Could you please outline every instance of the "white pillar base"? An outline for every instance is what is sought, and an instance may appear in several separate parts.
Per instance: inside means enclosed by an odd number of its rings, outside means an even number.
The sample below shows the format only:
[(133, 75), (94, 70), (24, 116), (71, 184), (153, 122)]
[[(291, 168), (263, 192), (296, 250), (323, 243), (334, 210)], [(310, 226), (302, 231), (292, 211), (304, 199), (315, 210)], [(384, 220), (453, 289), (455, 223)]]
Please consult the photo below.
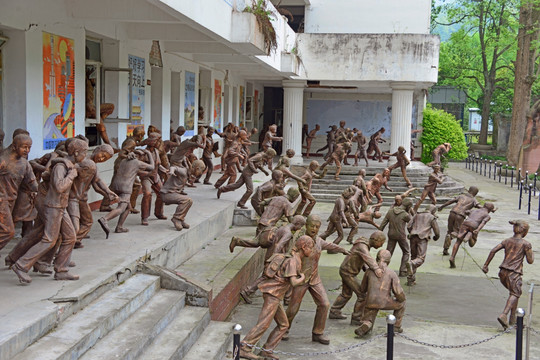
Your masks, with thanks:
[(391, 140), (390, 149), (391, 153), (396, 152), (399, 146), (403, 146), (407, 151), (408, 158), (410, 154), (411, 128), (412, 116), (413, 94), (414, 90), (414, 83), (394, 83), (392, 86), (392, 109), (391, 132)]
[(305, 81), (283, 80), (284, 98), (283, 121), (283, 142), (282, 151), (284, 155), (287, 149), (292, 149), (295, 151), (295, 155), (291, 160), (291, 164), (299, 165), (303, 163), (302, 152), (302, 136), (301, 132), (303, 115), (303, 94), (306, 83)]

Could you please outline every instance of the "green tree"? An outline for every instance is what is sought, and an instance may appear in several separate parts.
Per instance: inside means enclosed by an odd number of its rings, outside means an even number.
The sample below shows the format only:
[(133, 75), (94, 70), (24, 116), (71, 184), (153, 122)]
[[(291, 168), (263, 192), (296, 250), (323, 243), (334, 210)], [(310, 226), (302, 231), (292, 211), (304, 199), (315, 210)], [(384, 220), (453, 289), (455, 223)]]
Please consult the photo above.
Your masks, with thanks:
[(468, 149), (465, 140), (464, 134), (459, 122), (453, 115), (441, 110), (432, 108), (431, 104), (428, 104), (423, 113), (422, 131), (422, 135), (420, 139), (422, 143), (422, 162), (427, 163), (433, 160), (432, 155), (433, 150), (438, 146), (444, 143), (450, 143), (452, 148), (445, 158), (460, 160), (466, 158)]
[[(482, 123), (479, 141), (482, 145), (487, 143), (488, 122), (492, 111), (492, 102), (496, 99), (502, 100), (506, 97), (498, 94), (507, 90), (513, 76), (513, 66), (512, 62), (515, 57), (515, 40), (517, 29), (516, 13), (518, 8), (516, 4), (518, 0), (458, 0), (444, 6), (444, 12), (449, 22), (445, 25), (461, 24), (461, 29), (452, 34), (448, 42), (441, 44), (440, 65), (440, 83), (455, 86), (466, 91), (468, 97), (478, 107), (482, 109)], [(509, 108), (509, 102), (498, 105), (498, 110), (502, 108)]]

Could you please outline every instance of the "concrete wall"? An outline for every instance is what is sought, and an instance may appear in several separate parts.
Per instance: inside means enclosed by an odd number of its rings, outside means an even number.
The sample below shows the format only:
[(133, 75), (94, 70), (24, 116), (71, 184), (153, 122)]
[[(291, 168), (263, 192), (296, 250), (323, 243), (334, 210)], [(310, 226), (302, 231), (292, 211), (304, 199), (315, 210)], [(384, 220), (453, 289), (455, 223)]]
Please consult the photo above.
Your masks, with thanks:
[(440, 41), (438, 36), (432, 35), (387, 34), (369, 35), (341, 34), (298, 34), (298, 52), (303, 61), (302, 76), (308, 79), (349, 81), (428, 82), (433, 84), (437, 82), (438, 70), (439, 49)]
[(310, 0), (310, 5), (306, 6), (305, 17), (305, 33), (339, 33), (390, 34), (395, 33), (418, 34), (430, 34), (430, 24), (431, 0), (386, 0), (382, 1), (364, 0)]

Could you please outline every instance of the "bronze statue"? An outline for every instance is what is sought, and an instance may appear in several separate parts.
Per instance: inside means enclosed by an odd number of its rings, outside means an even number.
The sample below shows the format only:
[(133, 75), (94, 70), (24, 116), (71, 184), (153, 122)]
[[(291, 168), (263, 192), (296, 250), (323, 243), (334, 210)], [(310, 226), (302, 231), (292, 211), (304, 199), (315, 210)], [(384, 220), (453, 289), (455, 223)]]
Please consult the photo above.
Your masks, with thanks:
[(508, 222), (513, 226), (514, 235), (494, 247), (490, 252), (482, 269), (484, 273), (488, 274), (488, 267), (495, 254), (503, 248), (505, 252), (504, 259), (499, 268), (499, 278), (501, 283), (510, 293), (503, 311), (498, 318), (499, 323), (506, 329), (511, 325), (516, 324), (516, 312), (519, 299), (522, 293), (523, 260), (526, 259), (529, 264), (534, 263), (534, 255), (531, 244), (523, 238), (528, 234), (529, 224), (523, 220), (516, 220)]
[(327, 131), (327, 135), (326, 144), (325, 146), (317, 150), (316, 149), (316, 153), (328, 149), (328, 151), (324, 157), (325, 160), (328, 159), (333, 152), (336, 144), (336, 135), (337, 127), (336, 125), (332, 125), (331, 127), (330, 125), (330, 130)]
[[(94, 99), (95, 99), (95, 79), (91, 78), (92, 73), (95, 71), (94, 68), (87, 68), (86, 73), (86, 118), (97, 119), (97, 117)], [(113, 113), (115, 108), (114, 104), (110, 103), (101, 103), (99, 111), (99, 123), (96, 124), (96, 128), (98, 133), (102, 139), (104, 143), (112, 145), (109, 139), (104, 121), (107, 117)]]
[(420, 206), (427, 196), (431, 199), (433, 205), (437, 204), (435, 193), (438, 184), (442, 184), (444, 180), (444, 175), (438, 171), (440, 171), (440, 165), (432, 165), (433, 173), (431, 173), (418, 201), (417, 202), (414, 207), (414, 212), (417, 212)]
[(417, 268), (421, 266), (424, 262), (426, 257), (428, 242), (431, 237), (431, 231), (434, 235), (433, 238), (434, 242), (438, 240), (440, 236), (440, 232), (435, 213), (437, 209), (434, 205), (428, 205), (425, 211), (421, 211), (415, 214), (407, 227), (409, 232), (411, 259), (411, 261), (406, 263), (407, 271), (407, 285), (412, 286), (416, 284), (416, 275)]
[[(302, 147), (306, 149), (306, 158), (309, 158), (310, 154), (311, 145), (314, 138), (315, 139), (316, 138), (316, 134), (320, 129), (320, 128), (319, 124), (316, 124), (314, 129), (313, 129), (307, 133), (305, 138), (306, 142), (306, 145)], [(307, 123), (306, 125), (306, 131), (307, 129)]]
[(350, 142), (344, 142), (335, 145), (335, 149), (325, 162), (321, 165), (321, 169), (324, 170), (326, 166), (333, 162), (334, 162), (336, 167), (336, 171), (334, 177), (335, 180), (340, 180), (339, 175), (342, 168), (341, 163), (344, 159), (346, 155), (348, 150), (350, 150)]
[[(161, 196), (165, 205), (176, 204), (177, 206), (176, 210), (171, 220), (176, 230), (189, 229), (190, 226), (185, 222), (185, 218), (194, 201), (182, 192), (188, 180), (189, 175), (187, 169), (183, 167), (173, 166), (169, 170), (169, 176), (167, 180), (160, 190)], [(205, 164), (200, 160), (196, 160), (192, 165), (192, 173), (197, 176), (203, 173)]]
[(488, 214), (497, 211), (493, 203), (486, 202), (482, 208), (472, 210), (468, 215), (461, 225), (457, 234), (451, 234), (457, 238), (455, 243), (449, 260), (450, 264), (450, 268), (455, 268), (455, 258), (462, 242), (468, 242), (470, 247), (473, 247), (476, 243), (478, 234), (480, 231), (491, 218)]
[(367, 223), (373, 226), (377, 229), (379, 229), (379, 225), (375, 223), (374, 219), (379, 219), (382, 215), (382, 213), (378, 211), (378, 208), (374, 206), (370, 206), (366, 211), (358, 213), (358, 219), (357, 217), (358, 222), (362, 222)]
[(408, 179), (406, 171), (406, 167), (410, 164), (410, 162), (406, 155), (406, 151), (404, 147), (399, 145), (398, 150), (398, 151), (392, 154), (389, 154), (389, 156), (395, 156), (397, 161), (396, 163), (388, 167), (391, 173), (391, 171), (397, 168), (400, 168), (403, 177), (406, 182), (408, 187), (412, 189), (413, 186), (409, 179)]
[(222, 156), (222, 160), (225, 164), (224, 174), (218, 179), (214, 185), (216, 189), (220, 188), (228, 179), (228, 184), (233, 184), (236, 180), (237, 175), (237, 171), (239, 167), (240, 161), (245, 158), (241, 151), (241, 144), (237, 141), (233, 141), (233, 142)]
[(87, 236), (91, 229), (93, 222), (91, 210), (88, 204), (88, 192), (91, 185), (100, 194), (112, 201), (117, 200), (117, 195), (112, 191), (109, 188), (99, 176), (96, 164), (109, 160), (114, 154), (113, 148), (107, 144), (96, 146), (91, 157), (87, 157), (76, 165), (77, 172), (78, 176), (74, 179), (70, 190), (67, 211), (71, 218), (77, 237), (75, 248), (82, 248), (82, 239)]
[(349, 255), (348, 251), (336, 244), (325, 241), (317, 235), (321, 225), (321, 220), (319, 216), (311, 214), (307, 217), (305, 234), (313, 239), (315, 243), (313, 250), (307, 261), (303, 262), (302, 267), (302, 271), (305, 275), (305, 280), (297, 287), (293, 288), (288, 307), (286, 312), (289, 323), (289, 328), (292, 324), (294, 319), (300, 308), (301, 303), (306, 291), (309, 291), (317, 307), (312, 332), (312, 341), (327, 345), (330, 343), (329, 338), (324, 335), (324, 331), (330, 305), (324, 286), (318, 273), (318, 264), (320, 256), (323, 250), (338, 252)]
[(379, 267), (374, 259), (370, 256), (370, 249), (373, 248), (377, 249), (383, 246), (386, 237), (382, 231), (376, 231), (371, 234), (369, 239), (362, 237), (358, 238), (354, 243), (350, 251), (350, 255), (346, 256), (341, 265), (339, 271), (342, 281), (342, 289), (340, 294), (336, 299), (330, 309), (329, 316), (330, 319), (344, 319), (348, 318), (340, 312), (352, 296), (353, 292), (357, 295), (357, 299), (351, 319), (351, 324), (359, 325), (363, 311), (365, 295), (360, 290), (360, 283), (357, 278), (358, 275), (366, 266), (373, 270), (378, 277), (382, 276), (383, 272)]
[[(113, 176), (110, 187), (119, 197), (119, 202), (116, 208), (103, 217), (98, 220), (98, 222), (106, 234), (107, 239), (110, 232), (108, 221), (120, 216), (115, 231), (117, 233), (127, 232), (130, 231), (122, 226), (130, 212), (130, 199), (133, 188), (133, 183), (140, 172), (153, 172), (155, 167), (154, 159), (151, 153), (147, 150), (138, 150), (121, 159), (115, 166)], [(137, 155), (149, 162), (138, 160)]]
[(379, 227), (381, 231), (385, 229), (386, 225), (389, 225), (387, 251), (388, 249), (392, 255), (395, 249), (397, 243), (402, 251), (401, 266), (400, 264), (399, 276), (406, 276), (407, 272), (406, 265), (409, 261), (410, 257), (410, 248), (406, 233), (406, 227), (411, 218), (409, 212), (412, 206), (410, 199), (404, 199), (401, 206), (389, 209)]
[(379, 162), (382, 162), (382, 153), (379, 147), (379, 143), (383, 143), (387, 141), (382, 138), (382, 134), (386, 131), (384, 127), (381, 127), (378, 131), (371, 135), (367, 151), (367, 155), (370, 156), (371, 153), (374, 152), (373, 159), (374, 160), (378, 159)]
[(145, 140), (146, 148), (152, 157), (152, 161), (154, 165), (154, 168), (140, 177), (141, 181), (143, 195), (141, 203), (141, 224), (147, 226), (148, 224), (148, 218), (150, 214), (152, 197), (152, 190), (156, 195), (154, 214), (158, 220), (166, 220), (167, 218), (163, 213), (163, 202), (161, 198), (160, 190), (162, 185), (158, 172), (160, 169), (165, 172), (167, 170), (162, 167), (159, 155), (159, 151), (157, 147), (161, 138), (159, 134), (154, 132), (149, 134), (148, 138)]
[[(277, 125), (274, 124), (269, 126), (268, 130), (265, 135), (262, 145), (263, 150), (265, 151), (271, 148), (272, 148), (273, 142), (274, 141), (281, 141), (284, 139), (281, 137), (276, 136), (277, 130)], [(272, 170), (272, 159), (268, 159), (267, 162), (269, 170)]]
[(367, 144), (367, 140), (365, 136), (363, 134), (361, 130), (358, 130), (355, 135), (353, 139), (353, 141), (357, 143), (357, 150), (354, 156), (355, 160), (354, 166), (358, 166), (358, 161), (359, 157), (364, 159), (366, 163), (366, 167), (368, 167), (369, 166), (367, 153), (366, 152), (365, 145)]
[(366, 183), (367, 191), (366, 197), (367, 203), (371, 203), (374, 195), (378, 201), (374, 206), (379, 207), (383, 204), (383, 199), (380, 193), (380, 189), (383, 185), (388, 191), (393, 192), (393, 190), (388, 187), (388, 183), (390, 176), (390, 169), (385, 169), (382, 174), (378, 173), (370, 180)]
[(5, 132), (1, 129), (0, 130), (0, 154), (4, 149), (4, 144), (3, 146), (5, 136)]
[(313, 254), (314, 242), (309, 236), (301, 236), (296, 242), (289, 258), (281, 254), (277, 254), (266, 263), (265, 273), (268, 277), (259, 284), (259, 288), (263, 294), (264, 302), (256, 325), (249, 331), (241, 342), (240, 357), (246, 359), (259, 359), (261, 358), (253, 353), (253, 346), (257, 344), (271, 324), (274, 319), (277, 325), (269, 335), (267, 340), (263, 346), (265, 350), (261, 354), (264, 358), (277, 359), (273, 351), (283, 337), (290, 325), (282, 304), (282, 301), (289, 288), (298, 286), (304, 282), (305, 276), (302, 271), (305, 260)]
[[(304, 217), (300, 215), (295, 215), (293, 218), (291, 223), (272, 229), (273, 236), (269, 238), (271, 244), (266, 248), (265, 261), (275, 254), (283, 254), (288, 253), (292, 244), (293, 234), (304, 226), (306, 221)], [(250, 298), (257, 290), (258, 286), (265, 278), (264, 274), (250, 285), (240, 291), (240, 295), (245, 302), (251, 304), (252, 302)]]
[(430, 166), (437, 165), (441, 166), (441, 157), (445, 157), (443, 156), (448, 153), (452, 148), (451, 144), (449, 143), (443, 143), (434, 149), (432, 153), (433, 157), (433, 161), (425, 165)]
[(305, 185), (305, 180), (297, 176), (290, 171), (290, 159), (292, 159), (295, 155), (295, 151), (292, 149), (287, 149), (284, 155), (281, 156), (276, 167), (276, 169), (282, 171), (283, 175), (284, 186), (289, 177), (290, 178), (294, 179), (298, 183), (304, 183)]
[(292, 206), (298, 197), (299, 193), (298, 189), (290, 187), (286, 195), (273, 197), (262, 202), (263, 207), (266, 205), (264, 212), (258, 221), (256, 237), (252, 240), (241, 239), (237, 237), (232, 237), (229, 247), (231, 254), (236, 246), (247, 247), (260, 247), (267, 248), (272, 245), (272, 237), (275, 230), (275, 225), (282, 217), (286, 217), (289, 222), (293, 222)]
[(404, 313), (405, 313), (406, 297), (398, 277), (395, 272), (388, 268), (392, 256), (390, 252), (384, 249), (377, 252), (377, 262), (379, 267), (382, 271), (382, 276), (377, 276), (374, 270), (368, 269), (364, 276), (360, 287), (360, 291), (366, 294), (365, 306), (363, 312), (361, 325), (355, 330), (355, 334), (360, 337), (365, 335), (372, 329), (379, 310), (393, 310), (393, 314), (396, 318), (394, 331), (398, 333), (403, 332), (401, 325)]
[(258, 173), (257, 168), (267, 175), (271, 175), (264, 169), (264, 163), (267, 163), (269, 159), (272, 159), (276, 154), (275, 149), (270, 148), (265, 151), (256, 154), (250, 158), (247, 159), (248, 162), (242, 171), (241, 177), (233, 184), (226, 185), (217, 189), (217, 198), (219, 199), (222, 193), (236, 190), (245, 184), (246, 186), (246, 191), (236, 206), (243, 209), (247, 209), (245, 204), (251, 196), (253, 192), (253, 183), (252, 178), (254, 174)]
[[(337, 231), (338, 235), (336, 239), (334, 240), (334, 244), (339, 244), (343, 238), (343, 223), (346, 223), (352, 226), (357, 228), (357, 223), (351, 217), (346, 215), (348, 201), (353, 194), (354, 189), (353, 191), (350, 187), (345, 189), (339, 197), (335, 201), (333, 210), (328, 219), (329, 222), (326, 230), (320, 237), (324, 240), (333, 233)], [(349, 224), (349, 220), (353, 220), (353, 224)]]
[(74, 179), (77, 175), (77, 170), (75, 165), (85, 159), (88, 146), (84, 140), (74, 139), (67, 145), (68, 157), (54, 159), (49, 174), (49, 188), (44, 200), (44, 212), (41, 216), (44, 220), (43, 235), (39, 243), (33, 246), (20, 258), (11, 267), (18, 277), (20, 282), (29, 283), (33, 280), (27, 273), (38, 260), (54, 248), (57, 241), (60, 241), (59, 249), (54, 261), (55, 280), (78, 280), (79, 276), (68, 273), (68, 266), (73, 248), (76, 241), (76, 234), (72, 222), (66, 209), (68, 205), (69, 192)]
[(283, 172), (276, 169), (272, 171), (272, 178), (268, 181), (257, 187), (251, 199), (251, 203), (257, 215), (261, 216), (264, 210), (261, 205), (263, 201), (274, 196), (280, 196), (285, 194), (283, 190), (284, 186), (283, 181)]
[[(361, 212), (365, 211), (367, 207), (367, 200), (368, 192), (367, 185), (365, 179), (366, 172), (365, 169), (360, 169), (357, 176), (353, 182), (353, 186), (355, 186), (360, 192), (357, 199), (356, 198), (357, 207), (359, 207)], [(357, 194), (356, 194), (352, 197), (355, 197)]]
[[(308, 216), (311, 212), (316, 203), (316, 199), (310, 194), (313, 178), (322, 179), (326, 174), (326, 170), (323, 171), (322, 174), (317, 174), (316, 171), (319, 167), (319, 163), (315, 160), (313, 160), (306, 169), (304, 173), (301, 177), (306, 183), (302, 183), (298, 182), (298, 186), (301, 196), (301, 201), (296, 210), (295, 214), (297, 215), (302, 214), (303, 209), (303, 216)], [(309, 200), (309, 204), (304, 208), (304, 207)]]
[(19, 192), (20, 187), (23, 186), (29, 191), (34, 194), (38, 191), (38, 185), (31, 167), (27, 159), (29, 153), (32, 145), (31, 137), (21, 134), (15, 137), (11, 146), (1, 153), (0, 158), (0, 250), (5, 247), (15, 234), (15, 227), (12, 215)]
[(209, 126), (207, 130), (206, 140), (203, 152), (202, 159), (205, 165), (206, 169), (206, 175), (203, 184), (211, 185), (210, 180), (213, 171), (212, 154), (217, 158), (221, 156), (217, 151), (218, 151), (217, 147), (218, 143), (214, 143), (212, 136), (213, 136), (215, 129)]
[(466, 217), (468, 212), (473, 208), (478, 208), (481, 206), (475, 198), (478, 192), (478, 188), (474, 186), (471, 186), (467, 193), (457, 196), (440, 206), (438, 210), (440, 211), (448, 205), (455, 203), (449, 214), (448, 221), (447, 232), (444, 243), (443, 251), (443, 255), (449, 255), (448, 250), (450, 248), (452, 240), (452, 233), (457, 234), (461, 225)]

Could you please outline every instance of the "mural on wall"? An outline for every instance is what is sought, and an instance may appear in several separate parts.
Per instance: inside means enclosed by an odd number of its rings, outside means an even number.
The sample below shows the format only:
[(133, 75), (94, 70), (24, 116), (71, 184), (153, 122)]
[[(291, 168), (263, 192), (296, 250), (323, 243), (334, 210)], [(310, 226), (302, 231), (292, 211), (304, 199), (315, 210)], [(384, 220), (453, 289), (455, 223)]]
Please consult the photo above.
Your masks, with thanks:
[(132, 78), (128, 86), (132, 86), (132, 110), (131, 108), (132, 122), (127, 127), (127, 131), (128, 135), (132, 135), (134, 127), (141, 125), (144, 125), (144, 113), (145, 91), (145, 59), (132, 55), (128, 55), (128, 65), (132, 70)]
[(187, 71), (185, 73), (185, 91), (184, 114), (184, 126), (186, 130), (186, 135), (193, 135), (194, 130), (195, 108), (195, 82), (196, 78), (194, 73)]
[(59, 142), (68, 138), (74, 136), (75, 112), (75, 87), (74, 40), (45, 32), (43, 32), (43, 118), (44, 122), (43, 127), (43, 150), (54, 149)]
[(218, 130), (222, 129), (221, 128), (222, 116), (222, 81), (220, 80), (215, 79), (214, 82), (215, 82), (214, 87), (214, 120), (213, 127)]
[(241, 127), (245, 127), (245, 87), (240, 85), (239, 90), (239, 126)]

